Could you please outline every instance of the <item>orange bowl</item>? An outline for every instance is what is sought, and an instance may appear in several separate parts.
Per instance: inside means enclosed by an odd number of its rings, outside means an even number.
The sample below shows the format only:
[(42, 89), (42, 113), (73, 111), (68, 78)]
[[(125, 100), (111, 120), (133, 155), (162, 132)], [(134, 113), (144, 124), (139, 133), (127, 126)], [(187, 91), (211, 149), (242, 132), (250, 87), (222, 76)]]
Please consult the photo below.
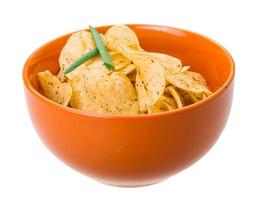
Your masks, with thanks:
[[(35, 74), (40, 71), (47, 70), (57, 74), (59, 68), (58, 59), (61, 50), (70, 34), (58, 38), (44, 45), (35, 51), (28, 59), (24, 66), (23, 76), (26, 100), (32, 121), (36, 130), (45, 144), (56, 156), (73, 168), (103, 183), (120, 186), (141, 186), (156, 183), (173, 175), (191, 165), (204, 155), (212, 146), (216, 142), (226, 123), (231, 107), (233, 91), (234, 63), (229, 53), (217, 43), (207, 38), (195, 33), (171, 27), (152, 25), (129, 25), (137, 34), (144, 50), (166, 53), (180, 58), (184, 65), (192, 65), (192, 71), (200, 72), (207, 80), (209, 86), (214, 93), (207, 99), (177, 110), (157, 114), (137, 116), (108, 116), (81, 111), (59, 105), (47, 99), (38, 92), (38, 86)], [(104, 26), (96, 28), (103, 34), (110, 26)]]

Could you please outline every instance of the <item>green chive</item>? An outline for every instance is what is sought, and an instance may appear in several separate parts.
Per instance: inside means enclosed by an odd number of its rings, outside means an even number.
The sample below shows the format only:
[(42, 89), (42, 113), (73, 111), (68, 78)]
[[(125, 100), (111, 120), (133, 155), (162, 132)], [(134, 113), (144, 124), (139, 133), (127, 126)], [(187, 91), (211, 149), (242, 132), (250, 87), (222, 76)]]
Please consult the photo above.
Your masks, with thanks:
[(97, 48), (95, 48), (93, 49), (82, 56), (70, 65), (64, 70), (64, 74), (66, 74), (72, 71), (85, 62), (90, 59), (99, 54), (99, 52)]
[(91, 26), (89, 26), (91, 33), (95, 41), (96, 45), (105, 65), (109, 70), (114, 70), (114, 67), (110, 57), (106, 49), (103, 41), (100, 35), (96, 30), (96, 29)]

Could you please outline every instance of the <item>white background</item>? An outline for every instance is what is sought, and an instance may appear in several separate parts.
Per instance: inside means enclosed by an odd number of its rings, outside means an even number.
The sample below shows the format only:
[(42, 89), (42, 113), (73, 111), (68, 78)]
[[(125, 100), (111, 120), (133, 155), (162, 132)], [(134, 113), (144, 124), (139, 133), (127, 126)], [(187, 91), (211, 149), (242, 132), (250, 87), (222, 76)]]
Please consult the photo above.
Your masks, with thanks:
[[(151, 1), (141, 0), (137, 2), (133, 0), (119, 2), (111, 0), (106, 1), (92, 0), (80, 1), (76, 0), (66, 1), (32, 1), (27, 0), (19, 1), (8, 0), (0, 2), (0, 106), (0, 200), (19, 199), (66, 199), (133, 199), (199, 199), (203, 200), (238, 199), (262, 199), (262, 108), (262, 31), (261, 27), (262, 11), (258, 0), (240, 1), (227, 0), (213, 1), (194, 0), (190, 1), (182, 0), (178, 1), (170, 0)], [(147, 23), (173, 26), (188, 29), (203, 34), (216, 40), (229, 50), (234, 58), (236, 65), (236, 75), (234, 101), (232, 111), (228, 123), (219, 140), (209, 153), (196, 164), (162, 183), (142, 188), (120, 188), (108, 186), (98, 183), (68, 167), (52, 155), (39, 139), (30, 121), (25, 104), (21, 74), (21, 70), (26, 59), (36, 48), (49, 40), (65, 33), (85, 28), (90, 24), (94, 26), (120, 23)]]

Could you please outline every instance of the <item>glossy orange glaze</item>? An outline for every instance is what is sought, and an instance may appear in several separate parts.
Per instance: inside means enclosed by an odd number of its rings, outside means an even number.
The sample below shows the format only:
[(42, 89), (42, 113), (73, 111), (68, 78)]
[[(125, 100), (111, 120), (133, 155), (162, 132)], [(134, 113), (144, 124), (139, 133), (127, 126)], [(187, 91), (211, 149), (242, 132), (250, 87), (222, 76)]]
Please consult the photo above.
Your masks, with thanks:
[[(140, 186), (154, 183), (173, 175), (194, 163), (205, 154), (216, 141), (226, 123), (231, 107), (233, 91), (234, 65), (232, 58), (226, 50), (216, 43), (200, 35), (191, 32), (170, 27), (151, 25), (129, 25), (137, 34), (143, 48), (149, 51), (163, 52), (180, 58), (184, 65), (192, 66), (191, 70), (203, 74), (214, 94), (207, 99), (181, 109), (158, 114), (138, 116), (107, 116), (85, 112), (61, 106), (43, 97), (38, 91), (38, 85), (34, 73), (48, 69), (54, 73), (58, 73), (58, 58), (61, 50), (70, 34), (63, 36), (48, 43), (36, 50), (29, 58), (24, 66), (23, 75), (27, 103), (31, 118), (36, 130), (44, 142), (53, 153), (70, 166), (87, 175), (105, 183), (121, 186)], [(96, 28), (101, 32), (105, 32), (109, 26)]]

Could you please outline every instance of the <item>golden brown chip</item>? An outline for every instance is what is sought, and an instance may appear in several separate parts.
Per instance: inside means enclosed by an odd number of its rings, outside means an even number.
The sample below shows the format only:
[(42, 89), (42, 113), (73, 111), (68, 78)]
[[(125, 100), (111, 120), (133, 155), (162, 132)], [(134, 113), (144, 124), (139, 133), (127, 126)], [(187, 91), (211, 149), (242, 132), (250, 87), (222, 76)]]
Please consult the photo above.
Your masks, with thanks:
[(177, 87), (184, 90), (188, 92), (197, 93), (205, 93), (209, 95), (212, 93), (204, 86), (198, 83), (192, 76), (185, 73), (176, 73), (178, 74), (168, 75), (167, 77), (167, 81), (169, 82), (176, 87)]
[(139, 114), (139, 110), (137, 97), (136, 92), (132, 84), (125, 74), (124, 74), (120, 72), (114, 72), (114, 73), (110, 75), (111, 79), (115, 86), (115, 90), (112, 92), (111, 97), (112, 100), (108, 102), (114, 102), (116, 98), (118, 100), (115, 104), (117, 109), (116, 113), (121, 114)]
[(182, 64), (180, 60), (176, 58), (165, 54), (148, 52), (142, 51), (134, 51), (129, 49), (129, 48), (122, 46), (121, 53), (135, 64), (137, 65), (136, 62), (136, 60), (140, 59), (145, 59), (151, 62), (152, 63), (160, 65), (164, 68), (166, 76), (169, 75), (175, 74), (181, 72), (181, 70), (186, 70), (188, 68), (185, 68), (183, 69)]
[[(82, 56), (82, 55), (91, 50), (96, 46), (94, 41), (90, 32), (84, 31), (80, 31), (75, 33), (74, 33), (70, 36), (62, 50), (60, 54), (59, 60), (60, 70), (58, 77), (60, 80), (64, 80), (65, 76), (63, 72), (66, 67), (67, 67)], [(83, 64), (76, 69), (66, 75), (68, 78), (72, 78), (73, 75), (79, 72), (84, 65), (85, 67), (85, 64)]]
[(205, 79), (200, 73), (189, 71), (185, 71), (184, 74), (186, 74), (192, 77), (192, 79), (193, 79), (201, 85), (206, 86), (207, 86), (206, 80)]
[(166, 54), (159, 53), (155, 53), (143, 52), (145, 54), (150, 54), (150, 55), (153, 59), (158, 61), (164, 68), (165, 69), (165, 73), (168, 75), (180, 72), (182, 68), (182, 63), (179, 59)]
[(148, 110), (148, 114), (155, 113), (163, 112), (173, 110), (177, 108), (175, 103), (174, 99), (169, 97), (163, 96), (161, 96), (161, 97), (157, 102), (155, 105), (151, 106), (149, 106)]
[(162, 96), (160, 99), (165, 105), (166, 106), (168, 110), (173, 110), (177, 108), (177, 106), (175, 100), (173, 98), (165, 96)]
[(201, 94), (196, 93), (188, 92), (188, 94), (192, 100), (193, 102), (197, 102), (207, 98), (207, 94), (205, 93), (199, 93)]
[[(108, 71), (104, 65), (102, 60), (100, 58), (96, 58), (90, 65), (81, 69), (80, 73), (76, 73), (72, 78), (73, 79), (68, 79), (69, 84), (72, 86), (73, 93), (70, 102), (71, 107), (84, 110), (87, 109), (88, 104), (88, 102), (84, 100), (88, 97), (85, 93), (85, 85), (88, 84), (96, 84), (91, 82), (95, 81), (97, 76), (97, 79), (105, 77), (107, 75)], [(94, 90), (96, 89), (94, 86)]]
[(130, 64), (125, 67), (121, 69), (121, 72), (127, 75), (136, 70), (136, 66), (134, 64)]
[(174, 99), (174, 98), (171, 97), (166, 95), (163, 95), (163, 97), (162, 95), (160, 99), (165, 102), (166, 102), (171, 105), (175, 107), (176, 107), (176, 103)]
[[(91, 50), (96, 47), (96, 45), (90, 32), (86, 31), (80, 31), (75, 33), (74, 33), (70, 36), (62, 50), (59, 59), (60, 71), (58, 75), (59, 79), (64, 80), (65, 78), (63, 71), (67, 67), (82, 56), (83, 55)], [(93, 59), (91, 59), (66, 75), (67, 78), (71, 79), (75, 74), (79, 73), (84, 66), (91, 62), (92, 62)]]
[(73, 33), (67, 41), (61, 52), (59, 59), (59, 63), (61, 68), (64, 69), (69, 65), (79, 58), (84, 54), (96, 47), (95, 42), (90, 32), (86, 31), (78, 31), (80, 32)]
[(126, 58), (122, 55), (118, 53), (114, 52), (110, 52), (110, 56), (115, 70), (118, 70), (123, 69), (123, 68), (128, 66), (129, 64), (130, 66), (131, 61)]
[[(153, 59), (165, 68), (167, 74), (176, 73), (180, 71), (182, 67), (182, 64), (180, 60), (174, 57), (164, 54), (159, 53), (155, 53), (143, 52), (143, 49), (140, 47), (138, 39), (135, 33), (128, 27), (124, 25), (119, 25), (111, 27), (106, 33), (105, 36), (105, 42), (108, 49), (115, 51), (122, 54), (126, 57), (130, 59), (129, 55), (131, 51), (135, 51), (139, 52), (141, 56), (146, 56), (151, 58), (149, 59)], [(147, 55), (142, 55), (145, 54)]]
[(165, 89), (169, 92), (170, 92), (174, 99), (176, 103), (177, 107), (178, 108), (182, 108), (183, 106), (182, 100), (181, 99), (181, 95), (180, 97), (179, 93), (174, 86), (170, 86)]
[(140, 47), (138, 39), (136, 35), (128, 26), (124, 25), (115, 25), (108, 29), (105, 35), (105, 43), (106, 47), (110, 50), (115, 51), (119, 53), (122, 53), (122, 47), (124, 47), (133, 50), (142, 50), (142, 48)]
[(135, 86), (137, 94), (138, 99), (138, 103), (140, 112), (146, 112), (151, 104), (151, 97), (152, 96), (148, 95), (148, 91), (142, 78), (141, 77), (140, 73), (137, 73), (136, 76), (136, 81)]
[(181, 98), (180, 98), (182, 102), (182, 105), (185, 106), (189, 105), (193, 103), (194, 103), (192, 99), (188, 93), (188, 92), (185, 91), (181, 89), (177, 88), (176, 89), (176, 90), (178, 94)]
[(165, 112), (169, 110), (165, 103), (160, 99), (155, 103), (157, 104), (150, 106), (149, 106), (148, 110), (148, 114), (158, 113), (163, 112)]
[(148, 95), (149, 105), (154, 105), (162, 95), (164, 91), (165, 87), (165, 72), (163, 67), (159, 62), (155, 62), (155, 61), (151, 56), (150, 54), (144, 54), (143, 52), (133, 51), (127, 51), (129, 50), (125, 51), (126, 55), (125, 56), (134, 63), (137, 68), (137, 74), (139, 74), (141, 78), (141, 81), (145, 87), (146, 90)]
[(89, 70), (85, 68), (82, 72), (69, 81), (72, 86), (73, 92), (72, 99), (69, 104), (74, 108), (76, 108), (87, 111), (92, 112), (104, 114), (118, 115), (122, 115), (139, 114), (136, 94), (132, 84), (129, 80), (124, 74), (119, 72), (115, 72), (110, 75), (101, 73), (100, 71), (96, 72), (95, 68)]
[(45, 96), (51, 100), (62, 105), (67, 106), (67, 105), (70, 100), (72, 93), (72, 89), (69, 84), (65, 83), (61, 83), (55, 76), (50, 73), (50, 71), (47, 71), (43, 72), (39, 72), (38, 75), (38, 79), (42, 90), (44, 95)]
[[(103, 65), (103, 62), (102, 58), (99, 56), (98, 56), (94, 58), (89, 60), (71, 72), (65, 75), (69, 79), (71, 79), (78, 74), (82, 72), (82, 69), (86, 68), (90, 65), (96, 65), (99, 63), (100, 66)], [(115, 52), (110, 52), (110, 56), (115, 70), (119, 70), (127, 66), (132, 62), (130, 61), (126, 58), (120, 54)], [(104, 71), (108, 73), (111, 73), (111, 71), (109, 71), (104, 65)], [(100, 64), (101, 62), (102, 64)]]

